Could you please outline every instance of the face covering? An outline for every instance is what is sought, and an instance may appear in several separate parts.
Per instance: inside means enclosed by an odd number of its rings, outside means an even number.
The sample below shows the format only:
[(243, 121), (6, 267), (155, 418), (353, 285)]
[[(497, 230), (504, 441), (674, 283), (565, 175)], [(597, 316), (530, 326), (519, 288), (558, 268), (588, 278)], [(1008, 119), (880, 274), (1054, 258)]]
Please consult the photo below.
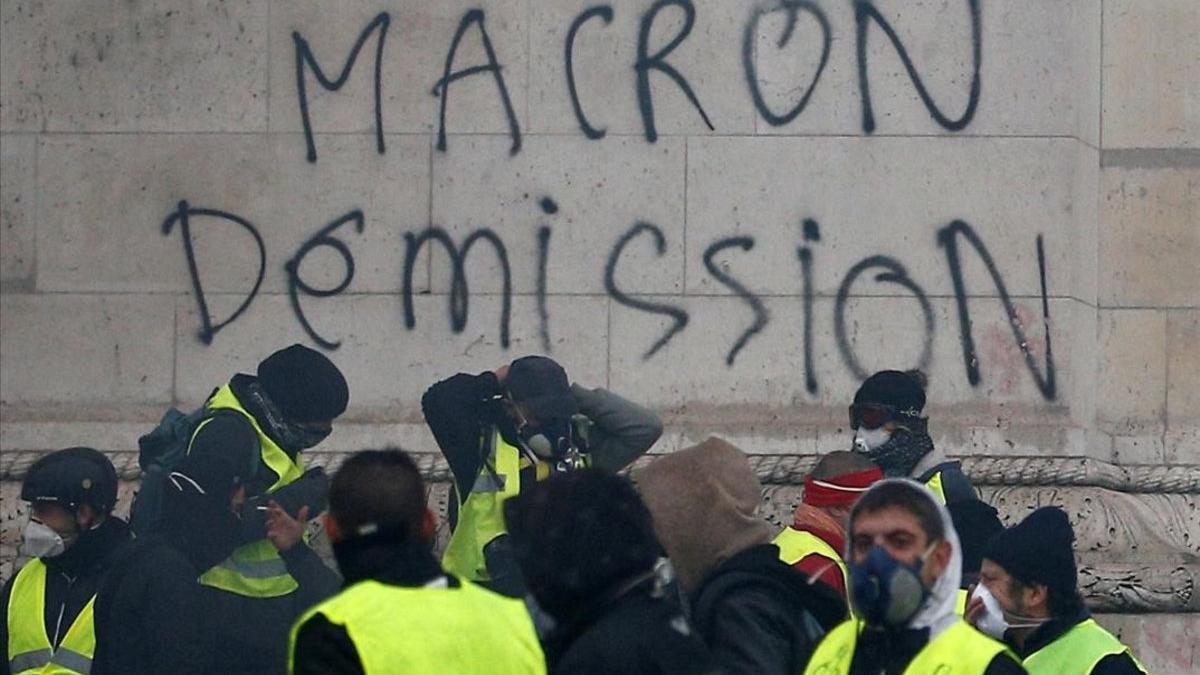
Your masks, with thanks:
[(290, 452), (299, 452), (316, 446), (330, 435), (332, 428), (316, 430), (304, 427), (287, 419), (282, 412), (266, 394), (260, 384), (254, 383), (248, 389), (249, 396), (263, 413), (265, 420), (269, 435), (284, 449)]
[(31, 519), (27, 524), (24, 530), (20, 549), (22, 554), (30, 557), (41, 558), (51, 558), (64, 553), (70, 543), (77, 539), (78, 533), (69, 535), (65, 538), (57, 532), (40, 521)]
[(534, 428), (527, 424), (523, 424), (518, 431), (518, 435), (526, 449), (543, 459), (559, 458), (565, 455), (572, 448), (571, 435), (571, 426), (569, 420), (554, 420)]
[[(975, 627), (986, 634), (1001, 641), (1009, 628), (1036, 628), (1047, 620), (1027, 617), (1005, 612), (995, 597), (985, 585), (981, 583), (976, 586), (971, 598), (979, 598), (984, 604), (984, 613), (976, 620)], [(1010, 618), (1016, 622), (1010, 624)]]
[(910, 566), (895, 560), (881, 545), (874, 545), (862, 563), (849, 563), (852, 588), (852, 599), (855, 608), (869, 624), (901, 628), (920, 610), (930, 592), (921, 580), (921, 572), (926, 558), (933, 549), (933, 545)]
[(871, 430), (860, 427), (855, 433), (853, 444), (853, 450), (862, 453), (866, 453), (879, 447), (886, 443), (891, 437), (891, 433), (886, 430), (882, 427)]

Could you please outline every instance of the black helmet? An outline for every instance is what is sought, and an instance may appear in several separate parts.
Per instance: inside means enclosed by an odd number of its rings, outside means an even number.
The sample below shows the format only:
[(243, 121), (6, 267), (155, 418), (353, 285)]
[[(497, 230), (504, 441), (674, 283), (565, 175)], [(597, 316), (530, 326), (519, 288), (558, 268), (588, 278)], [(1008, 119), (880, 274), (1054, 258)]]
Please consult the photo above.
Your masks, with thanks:
[(22, 485), (20, 499), (30, 502), (56, 502), (73, 511), (82, 503), (101, 513), (110, 513), (116, 502), (118, 481), (114, 465), (103, 453), (89, 447), (72, 447), (48, 454), (40, 458), (29, 468)]

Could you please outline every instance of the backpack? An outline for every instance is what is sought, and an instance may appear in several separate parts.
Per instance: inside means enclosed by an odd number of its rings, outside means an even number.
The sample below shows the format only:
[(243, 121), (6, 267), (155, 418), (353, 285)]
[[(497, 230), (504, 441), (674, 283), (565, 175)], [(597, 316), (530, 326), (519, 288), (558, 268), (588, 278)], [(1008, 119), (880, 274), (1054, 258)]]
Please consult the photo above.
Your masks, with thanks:
[(138, 462), (142, 472), (140, 487), (131, 506), (130, 525), (135, 535), (141, 536), (160, 531), (163, 524), (163, 497), (168, 477), (187, 455), (193, 435), (202, 422), (220, 415), (234, 415), (242, 419), (241, 413), (227, 409), (209, 410), (205, 405), (187, 414), (175, 408), (168, 409), (156, 427), (138, 439), (139, 454)]

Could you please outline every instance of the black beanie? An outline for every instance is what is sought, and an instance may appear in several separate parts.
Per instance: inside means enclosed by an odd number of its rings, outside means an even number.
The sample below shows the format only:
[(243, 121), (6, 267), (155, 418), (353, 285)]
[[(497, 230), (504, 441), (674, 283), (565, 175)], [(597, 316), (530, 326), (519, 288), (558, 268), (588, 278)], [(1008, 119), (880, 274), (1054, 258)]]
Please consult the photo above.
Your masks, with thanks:
[(1072, 547), (1074, 532), (1065, 512), (1057, 507), (1050, 506), (1037, 509), (1018, 524), (1001, 532), (991, 539), (985, 548), (983, 557), (999, 565), (1012, 577), (1023, 583), (1038, 583), (1065, 593), (1075, 592), (1077, 584), (1077, 572)]
[(299, 344), (295, 344), (272, 354), (260, 363), (257, 370), (258, 380), (270, 399), (291, 422), (322, 422), (334, 420), (345, 411), (349, 400), (348, 386), (344, 377), (336, 365), (321, 353)]
[(926, 403), (925, 386), (925, 376), (919, 371), (902, 372), (894, 370), (886, 370), (877, 372), (864, 381), (856, 393), (853, 401), (855, 404), (870, 403), (889, 405), (899, 410), (909, 410), (920, 413)]

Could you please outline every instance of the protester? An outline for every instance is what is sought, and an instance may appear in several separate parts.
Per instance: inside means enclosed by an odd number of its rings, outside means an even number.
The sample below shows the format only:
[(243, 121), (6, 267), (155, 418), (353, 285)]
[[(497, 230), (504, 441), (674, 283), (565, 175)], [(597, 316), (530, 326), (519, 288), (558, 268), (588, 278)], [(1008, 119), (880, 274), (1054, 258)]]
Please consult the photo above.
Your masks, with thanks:
[(779, 559), (779, 550), (771, 541), (770, 527), (755, 514), (761, 499), (761, 486), (742, 451), (719, 438), (710, 438), (699, 445), (664, 456), (634, 473), (638, 488), (653, 518), (656, 533), (677, 571), (681, 587), (690, 599), (693, 623), (719, 665), (729, 673), (793, 674), (801, 672), (816, 642), (828, 627), (836, 625), (846, 614), (845, 602), (823, 586), (808, 584), (805, 578)]
[(805, 477), (802, 501), (796, 508), (791, 526), (785, 528), (773, 541), (779, 547), (781, 559), (811, 580), (827, 584), (839, 597), (848, 598), (848, 571), (840, 553), (845, 550), (846, 531), (851, 507), (870, 485), (882, 479), (882, 470), (863, 455), (847, 451), (835, 451), (822, 456), (809, 475)]
[(227, 673), (280, 673), (286, 668), (288, 628), (304, 610), (336, 591), (340, 581), (303, 539), (306, 521), (324, 510), (328, 480), (320, 468), (304, 471), (300, 453), (319, 444), (332, 431), (332, 422), (345, 411), (349, 398), (348, 386), (340, 370), (325, 355), (297, 343), (270, 355), (258, 365), (256, 376), (237, 374), (210, 397), (205, 406), (212, 414), (194, 434), (187, 455), (216, 457), (233, 467), (246, 467), (245, 502), (236, 518), (241, 530), (229, 555), (202, 573), (199, 579), (217, 620), (215, 638), (220, 646), (216, 671)]
[(20, 499), (29, 503), (30, 513), (21, 545), (22, 553), (33, 558), (15, 575), (9, 579), (0, 596), (0, 643), (4, 650), (2, 663), (10, 673), (89, 673), (97, 648), (98, 628), (94, 619), (96, 591), (112, 562), (128, 544), (131, 536), (125, 522), (111, 514), (117, 498), (118, 480), (114, 466), (106, 456), (93, 448), (72, 447), (42, 456), (28, 469), (21, 488)]
[(608, 391), (569, 384), (566, 372), (553, 360), (543, 356), (527, 356), (497, 370), (476, 375), (460, 373), (429, 388), (421, 400), (425, 419), (452, 471), (454, 480), (450, 519), (453, 531), (442, 561), (448, 571), (516, 598), (525, 591), (505, 533), (501, 503), (551, 473), (587, 466), (619, 471), (651, 447), (663, 430), (655, 414)]
[(222, 647), (215, 639), (218, 625), (226, 620), (206, 602), (206, 592), (198, 581), (199, 574), (225, 559), (237, 545), (239, 526), (237, 515), (245, 499), (244, 477), (221, 457), (204, 454), (188, 457), (169, 475), (163, 497), (164, 526), (161, 531), (140, 536), (116, 560), (97, 593), (96, 615), (98, 647), (92, 675), (202, 674), (215, 672)]
[(296, 624), (291, 637), (289, 672), (297, 674), (382, 673), (433, 673), (521, 675), (545, 673), (545, 663), (530, 619), (521, 601), (506, 598), (442, 571), (431, 552), (436, 520), (426, 503), (426, 490), (416, 464), (400, 450), (362, 451), (345, 462), (332, 481), (326, 525), (345, 584), (342, 592), (311, 609)]
[(847, 552), (855, 617), (835, 628), (819, 644), (805, 672), (815, 674), (942, 673), (1000, 675), (1025, 671), (1004, 645), (972, 629), (955, 613), (954, 606), (960, 582), (960, 546), (947, 510), (930, 490), (908, 479), (886, 479), (875, 484), (860, 498), (851, 511)]
[(978, 629), (1009, 644), (1023, 659), (1024, 666), (1030, 674), (1095, 675), (1123, 675), (1147, 672), (1124, 644), (1092, 619), (1077, 588), (1077, 573), (1072, 548), (1074, 533), (1066, 514), (1058, 507), (1043, 507), (1034, 511), (1017, 525), (993, 537), (985, 550), (979, 584), (968, 611), (968, 618)]
[(715, 673), (703, 641), (691, 630), (664, 569), (649, 512), (627, 480), (595, 468), (554, 475), (505, 502), (506, 522), (518, 564), (539, 606), (555, 620), (556, 628), (543, 640), (551, 674), (618, 673), (628, 675)]
[(927, 383), (924, 374), (919, 371), (884, 370), (877, 372), (864, 381), (856, 393), (849, 411), (850, 428), (855, 432), (852, 449), (864, 454), (879, 466), (887, 477), (909, 477), (927, 486), (945, 503), (978, 498), (974, 488), (963, 473), (959, 462), (950, 460), (934, 446), (928, 432), (928, 418), (921, 415), (926, 402), (925, 388)]

